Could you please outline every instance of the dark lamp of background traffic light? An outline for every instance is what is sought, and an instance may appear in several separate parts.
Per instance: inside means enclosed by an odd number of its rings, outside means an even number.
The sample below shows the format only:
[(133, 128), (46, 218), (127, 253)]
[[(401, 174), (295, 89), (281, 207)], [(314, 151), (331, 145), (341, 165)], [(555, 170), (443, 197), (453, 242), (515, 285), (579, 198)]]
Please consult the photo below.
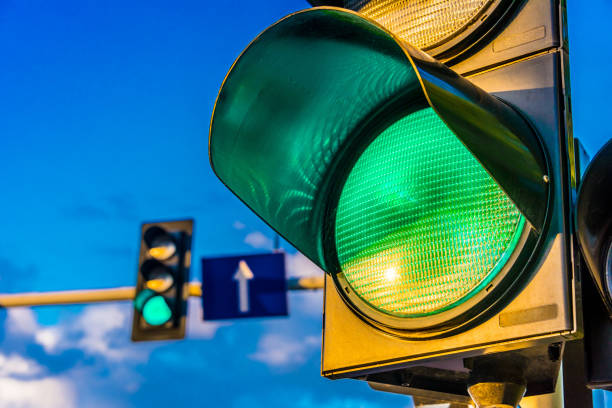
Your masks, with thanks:
[(209, 149), (212, 168), (224, 184), (288, 241), (336, 279), (339, 291), (351, 289), (368, 307), (399, 319), (437, 314), (466, 302), (495, 280), (514, 254), (521, 250), (527, 232), (541, 230), (547, 201), (543, 155), (529, 125), (511, 108), (482, 91), (372, 21), (358, 14), (334, 8), (317, 8), (294, 14), (267, 29), (245, 50), (226, 77), (218, 97), (211, 124)]
[(169, 267), (154, 259), (146, 260), (141, 267), (141, 273), (144, 279), (144, 283), (145, 287), (159, 293), (165, 292), (174, 285), (174, 276), (172, 271)]
[(145, 232), (144, 239), (148, 249), (150, 256), (161, 261), (169, 259), (176, 254), (176, 244), (173, 239), (163, 228), (157, 227), (151, 227)]
[(136, 297), (134, 301), (134, 307), (141, 313), (143, 318), (149, 325), (156, 326), (162, 325), (168, 322), (172, 317), (172, 310), (166, 298), (157, 294), (155, 291), (147, 289), (140, 292)]

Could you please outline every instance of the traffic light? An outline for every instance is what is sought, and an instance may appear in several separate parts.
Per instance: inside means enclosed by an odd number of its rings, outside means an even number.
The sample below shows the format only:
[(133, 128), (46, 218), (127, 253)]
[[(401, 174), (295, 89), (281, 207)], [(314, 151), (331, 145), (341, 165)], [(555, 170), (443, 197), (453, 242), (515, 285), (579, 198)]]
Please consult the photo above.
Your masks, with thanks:
[(141, 242), (132, 327), (132, 341), (179, 339), (184, 338), (186, 320), (190, 263), (191, 259), (191, 247), (193, 224), (192, 220), (177, 221), (142, 224)]
[(554, 0), (440, 1), (436, 2), (347, 0), (333, 2), (348, 8), (316, 7), (289, 15), (260, 34), (237, 59), (222, 84), (211, 121), (209, 147), (211, 166), (222, 182), (277, 232), (326, 272), (322, 370), (324, 377), (366, 379), (374, 388), (428, 397), (444, 395), (478, 399), (486, 393), (516, 397), (553, 392), (565, 342), (581, 336), (579, 278), (574, 272), (571, 215), (576, 179), (569, 96), (564, 4)]
[(590, 280), (587, 276), (583, 286), (584, 300), (584, 322), (585, 330), (584, 343), (587, 383), (590, 388), (598, 388), (612, 390), (612, 225), (612, 139), (604, 145), (591, 161), (583, 175), (580, 184), (576, 208), (576, 235), (580, 244), (586, 267), (591, 273)]
[(612, 318), (612, 141), (608, 141), (593, 159), (586, 170), (581, 182), (578, 196), (576, 213), (577, 229), (577, 236), (581, 246), (584, 257), (600, 295), (608, 312), (609, 317)]

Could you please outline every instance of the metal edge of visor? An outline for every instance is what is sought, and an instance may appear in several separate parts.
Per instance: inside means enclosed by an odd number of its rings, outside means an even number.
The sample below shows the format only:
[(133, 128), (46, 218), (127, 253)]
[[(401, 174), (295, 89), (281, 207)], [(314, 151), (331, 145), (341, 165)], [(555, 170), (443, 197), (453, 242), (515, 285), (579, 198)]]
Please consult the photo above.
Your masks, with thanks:
[[(232, 189), (218, 173), (215, 167), (211, 148), (212, 142), (214, 120), (217, 108), (226, 83), (232, 72), (243, 56), (253, 44), (257, 42), (267, 31), (295, 15), (300, 14), (306, 11), (313, 10), (311, 9), (300, 10), (289, 14), (265, 28), (254, 38), (247, 45), (234, 60), (224, 77), (214, 102), (210, 120), (208, 136), (208, 154), (209, 164), (213, 173), (221, 183), (245, 205), (248, 209), (254, 213), (269, 227), (276, 233), (288, 242), (292, 242), (280, 231), (279, 231), (266, 220), (259, 216), (259, 214)], [(308, 259), (327, 273), (326, 269), (316, 260), (305, 254), (302, 254)], [(335, 9), (342, 10), (340, 8), (324, 6), (325, 7), (314, 7), (317, 8)]]
[(502, 189), (536, 231), (540, 234), (546, 222), (549, 195), (549, 179), (548, 162), (542, 145), (535, 130), (521, 114), (508, 104), (486, 92), (424, 52), (400, 40), (400, 44), (416, 73), (428, 103), (438, 115)]
[[(254, 38), (249, 43), (240, 53), (233, 62), (225, 75), (218, 92), (214, 103), (210, 121), (208, 139), (208, 155), (209, 163), (214, 175), (220, 180), (222, 184), (236, 196), (242, 203), (259, 217), (267, 225), (284, 239), (293, 245), (291, 240), (284, 233), (273, 226), (266, 220), (259, 216), (259, 214), (232, 189), (218, 173), (215, 167), (211, 147), (213, 140), (213, 128), (216, 111), (222, 95), (225, 85), (232, 73), (234, 69), (252, 45), (258, 41), (272, 28), (288, 20), (297, 15), (323, 10), (334, 11), (354, 15), (370, 23), (389, 35), (398, 46), (400, 50), (404, 50), (401, 46), (402, 40), (396, 37), (377, 22), (368, 18), (364, 18), (360, 13), (340, 7), (330, 6), (319, 6), (301, 10), (289, 14), (270, 25), (263, 30)], [(325, 265), (320, 263), (315, 259), (308, 255), (303, 253), (308, 259), (328, 274), (330, 274), (329, 268)], [(427, 97), (425, 97), (426, 103), (429, 104)], [(419, 78), (418, 74), (415, 70), (415, 75)], [(325, 259), (323, 255), (320, 258)]]
[[(500, 24), (504, 22), (507, 18), (524, 0), (489, 0), (489, 4), (473, 16), (470, 20), (465, 22), (462, 26), (450, 34), (435, 43), (430, 45), (424, 49), (433, 56), (442, 60), (454, 63), (461, 61), (467, 53), (478, 47)], [(350, 9), (346, 7), (345, 1), (341, 0), (307, 0), (313, 7), (326, 6), (330, 6), (339, 7), (348, 10), (355, 11), (369, 18), (367, 11)]]

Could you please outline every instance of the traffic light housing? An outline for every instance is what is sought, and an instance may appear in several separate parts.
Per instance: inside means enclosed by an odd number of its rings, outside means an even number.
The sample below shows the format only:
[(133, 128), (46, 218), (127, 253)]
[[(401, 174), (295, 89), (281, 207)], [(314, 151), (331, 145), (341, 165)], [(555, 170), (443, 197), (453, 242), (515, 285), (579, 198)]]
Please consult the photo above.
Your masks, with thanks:
[(576, 209), (577, 235), (586, 263), (610, 318), (612, 319), (612, 141), (608, 141), (600, 150), (590, 163), (581, 180)]
[(148, 223), (142, 225), (139, 261), (134, 307), (132, 329), (132, 341), (138, 341), (180, 339), (184, 338), (186, 321), (190, 262), (191, 262), (191, 246), (193, 226), (193, 220), (181, 220), (168, 222)]
[[(529, 395), (554, 391), (564, 341), (580, 336), (579, 276), (574, 274), (570, 216), (576, 177), (571, 130), (563, 4), (549, 0), (482, 2), (442, 37), (428, 38), (438, 32), (432, 29), (417, 39), (430, 55), (408, 43), (414, 29), (437, 27), (438, 21), (424, 23), (418, 12), (402, 14), (410, 2), (346, 1), (341, 4), (356, 10), (320, 7), (292, 14), (261, 33), (239, 57), (224, 80), (212, 117), (209, 148), (211, 165), (222, 182), (283, 237), (326, 271), (322, 374), (331, 378), (359, 378), (377, 387), (398, 387), (409, 394), (418, 391), (465, 395), (475, 381), (486, 382), (503, 373), (493, 372), (496, 365), (521, 376), (503, 380), (525, 386)], [(464, 2), (445, 2), (447, 8), (460, 7)], [(438, 19), (449, 19), (443, 4)], [(412, 17), (419, 24), (402, 24)]]

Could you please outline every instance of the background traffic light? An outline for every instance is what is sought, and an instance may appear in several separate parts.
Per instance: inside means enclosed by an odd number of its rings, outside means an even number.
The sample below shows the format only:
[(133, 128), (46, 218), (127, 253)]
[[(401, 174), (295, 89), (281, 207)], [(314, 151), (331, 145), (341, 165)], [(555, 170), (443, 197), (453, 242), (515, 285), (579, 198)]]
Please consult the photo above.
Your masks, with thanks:
[(177, 221), (143, 224), (141, 234), (141, 243), (132, 328), (132, 341), (179, 339), (184, 337), (187, 308), (189, 273), (191, 258), (191, 245), (193, 225), (193, 220)]
[(580, 279), (574, 268), (571, 216), (577, 176), (571, 127), (564, 4), (549, 0), (522, 1), (440, 2), (430, 9), (419, 2), (381, 1), (346, 1), (341, 4), (354, 10), (322, 7), (292, 14), (261, 33), (234, 63), (220, 90), (210, 128), (210, 163), (220, 179), (275, 230), (328, 273), (326, 277), (322, 374), (331, 378), (358, 378), (386, 391), (467, 396), (469, 389), (478, 394), (480, 385), (504, 384), (500, 394), (530, 395), (554, 391), (565, 341), (581, 336), (579, 291)]
[(612, 140), (602, 147), (589, 164), (581, 179), (576, 209), (576, 235), (581, 247), (584, 258), (583, 267), (589, 270), (591, 275), (584, 278), (583, 292), (584, 304), (584, 323), (585, 327), (584, 346), (586, 358), (586, 374), (589, 387), (612, 390), (612, 319)]
[(576, 215), (577, 227), (577, 235), (587, 264), (600, 295), (608, 311), (609, 315), (612, 319), (612, 141), (608, 141), (597, 154), (590, 163), (583, 176), (578, 195)]

